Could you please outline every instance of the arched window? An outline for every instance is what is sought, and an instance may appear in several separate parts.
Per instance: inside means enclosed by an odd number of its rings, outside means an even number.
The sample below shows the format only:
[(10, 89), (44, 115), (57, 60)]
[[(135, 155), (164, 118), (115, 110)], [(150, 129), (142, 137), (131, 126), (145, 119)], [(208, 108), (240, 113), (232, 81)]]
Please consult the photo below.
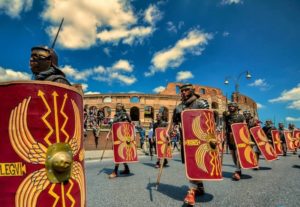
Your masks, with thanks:
[(104, 112), (104, 116), (106, 117), (110, 117), (111, 115), (111, 108), (107, 106), (106, 106), (103, 108)]
[(133, 106), (130, 110), (130, 116), (132, 121), (139, 121), (139, 108), (134, 106), (134, 108)]
[(144, 111), (144, 116), (145, 118), (149, 118), (153, 119), (154, 115), (153, 117), (154, 113), (154, 110), (152, 106), (145, 106)]
[(219, 104), (216, 102), (212, 102), (212, 109), (219, 109)]
[(159, 113), (162, 114), (162, 120), (168, 122), (168, 115), (169, 111), (168, 108), (167, 108), (163, 106), (161, 106), (159, 110)]
[(104, 103), (111, 103), (112, 101), (111, 97), (104, 97), (103, 102)]
[(140, 102), (140, 98), (136, 96), (132, 97), (130, 99), (131, 104), (132, 103), (139, 103)]
[(201, 88), (200, 90), (200, 94), (206, 94), (206, 92), (205, 88)]

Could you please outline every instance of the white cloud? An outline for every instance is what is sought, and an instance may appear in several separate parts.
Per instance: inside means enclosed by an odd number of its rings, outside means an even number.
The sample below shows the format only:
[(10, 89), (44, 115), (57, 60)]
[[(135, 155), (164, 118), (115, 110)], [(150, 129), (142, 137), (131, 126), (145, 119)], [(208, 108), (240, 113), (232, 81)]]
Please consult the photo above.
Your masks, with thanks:
[(102, 66), (101, 65), (93, 68), (88, 69), (84, 69), (80, 71), (76, 69), (71, 66), (67, 65), (61, 68), (62, 71), (68, 76), (73, 79), (78, 80), (86, 81), (91, 77), (95, 80), (103, 82), (106, 82), (111, 84), (113, 81), (117, 81), (127, 85), (130, 85), (136, 82), (137, 80), (134, 75), (128, 75), (128, 73), (134, 72), (133, 71), (134, 66), (129, 64), (130, 63), (126, 60), (122, 60), (122, 59), (118, 61), (111, 67), (106, 68)]
[(123, 28), (111, 30), (105, 30), (97, 34), (97, 37), (103, 42), (110, 42), (115, 43), (117, 44), (121, 39), (122, 41), (122, 43), (131, 45), (134, 41), (141, 42), (144, 37), (149, 35), (153, 32), (153, 28), (149, 27), (136, 27), (131, 29)]
[(84, 83), (82, 83), (81, 86), (82, 86), (82, 90), (85, 91), (87, 90), (88, 86), (88, 84)]
[(168, 49), (163, 50), (155, 53), (151, 61), (153, 65), (150, 68), (150, 72), (146, 72), (144, 76), (149, 76), (153, 75), (157, 72), (165, 72), (166, 69), (170, 67), (175, 68), (181, 65), (184, 60), (184, 57), (186, 53), (190, 53), (194, 55), (201, 55), (201, 53), (204, 49), (204, 47), (203, 46), (208, 44), (208, 40), (212, 39), (213, 38), (212, 34), (206, 33), (204, 33), (196, 29), (194, 29), (189, 32), (183, 39), (178, 40), (174, 46)]
[(45, 10), (42, 15), (44, 19), (49, 21), (54, 25), (47, 29), (48, 34), (53, 38), (55, 36), (60, 20), (64, 17), (69, 17), (66, 18), (57, 42), (63, 47), (72, 49), (79, 48), (88, 48), (100, 41), (101, 42), (112, 43), (117, 44), (121, 42), (125, 44), (141, 43), (143, 39), (152, 34), (156, 28), (154, 24), (158, 19), (160, 12), (156, 6), (151, 6), (146, 10), (148, 25), (141, 25), (138, 20), (138, 16), (134, 12), (130, 0), (101, 0), (103, 1), (95, 0), (86, 1), (78, 0), (69, 0), (59, 1), (47, 0), (47, 5)]
[(128, 72), (132, 72), (133, 70), (133, 66), (129, 64), (130, 63), (126, 60), (124, 60), (122, 59), (118, 61), (112, 66), (112, 70), (119, 70)]
[(290, 105), (289, 103), (288, 108), (293, 109), (299, 109), (300, 111), (300, 98), (299, 100), (293, 101)]
[(179, 71), (176, 76), (176, 81), (181, 81), (193, 78), (195, 76), (189, 71)]
[(167, 29), (168, 31), (173, 33), (177, 33), (177, 29), (173, 22), (169, 21), (165, 24), (167, 24)]
[(93, 73), (94, 72), (90, 69), (85, 70), (81, 71), (77, 71), (79, 70), (73, 68), (72, 66), (66, 65), (60, 69), (66, 74), (66, 75), (71, 77), (76, 80), (82, 80), (86, 81), (90, 75), (91, 76)]
[(123, 75), (117, 72), (114, 72), (110, 74), (110, 78), (113, 80), (114, 78), (114, 80), (118, 80), (123, 83), (127, 85), (130, 85), (136, 82), (136, 78), (133, 76), (129, 76)]
[(291, 101), (300, 100), (300, 84), (299, 84), (294, 88), (293, 88), (290, 90), (285, 90), (282, 92), (280, 97), (274, 99), (268, 100), (272, 103), (273, 102), (282, 102)]
[(226, 31), (225, 31), (221, 34), (225, 37), (226, 37), (230, 35), (230, 33)]
[(176, 33), (184, 26), (184, 22), (182, 21), (179, 22), (177, 26), (171, 21), (169, 21), (165, 24), (167, 24), (167, 28), (166, 26), (167, 31), (171, 32), (172, 33)]
[(17, 18), (20, 17), (20, 13), (24, 11), (26, 12), (27, 11), (31, 10), (32, 6), (33, 0), (4, 0), (0, 1), (0, 11), (3, 10), (5, 14), (13, 18)]
[(257, 107), (258, 109), (265, 108), (265, 106), (259, 103), (255, 103), (257, 104)]
[(19, 72), (11, 69), (7, 69), (3, 68), (0, 66), (0, 81), (3, 82), (17, 80), (30, 80), (31, 78), (31, 74), (23, 72)]
[(108, 49), (107, 47), (103, 49), (103, 51), (107, 56), (111, 57), (111, 56), (110, 52), (111, 54), (109, 47)]
[(234, 4), (244, 3), (240, 0), (222, 0), (221, 4), (227, 5)]
[(255, 81), (249, 84), (248, 85), (252, 87), (256, 87), (260, 89), (258, 90), (265, 91), (271, 88), (271, 86), (264, 80), (266, 79), (256, 79)]
[(162, 15), (160, 11), (157, 6), (153, 5), (151, 5), (145, 10), (144, 17), (145, 21), (149, 23), (151, 25), (153, 25), (162, 18)]
[(165, 90), (165, 87), (164, 86), (160, 86), (155, 88), (154, 87), (153, 92), (158, 93), (163, 92), (161, 91)]
[(102, 94), (99, 92), (88, 91), (88, 92), (83, 93), (86, 95), (91, 94)]
[(279, 102), (292, 102), (290, 103), (289, 103), (288, 108), (300, 110), (300, 85), (299, 83), (296, 87), (289, 90), (284, 90), (279, 97), (270, 100), (268, 101), (272, 103)]
[(286, 121), (296, 122), (300, 121), (300, 117), (297, 118), (293, 117), (286, 117), (286, 119), (285, 117)]

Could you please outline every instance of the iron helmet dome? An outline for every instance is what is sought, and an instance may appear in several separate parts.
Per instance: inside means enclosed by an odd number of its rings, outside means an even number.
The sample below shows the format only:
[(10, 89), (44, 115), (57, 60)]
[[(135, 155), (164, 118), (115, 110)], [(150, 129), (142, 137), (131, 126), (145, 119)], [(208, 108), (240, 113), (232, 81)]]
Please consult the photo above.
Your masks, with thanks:
[(55, 67), (56, 69), (58, 66), (58, 57), (54, 49), (52, 48), (47, 47), (49, 46), (40, 45), (38, 46), (36, 46), (31, 48), (31, 52), (35, 50), (41, 50), (46, 51), (49, 55), (49, 57), (51, 61), (51, 65)]
[(238, 109), (238, 104), (235, 102), (232, 102), (228, 103), (228, 109), (230, 107), (234, 107)]

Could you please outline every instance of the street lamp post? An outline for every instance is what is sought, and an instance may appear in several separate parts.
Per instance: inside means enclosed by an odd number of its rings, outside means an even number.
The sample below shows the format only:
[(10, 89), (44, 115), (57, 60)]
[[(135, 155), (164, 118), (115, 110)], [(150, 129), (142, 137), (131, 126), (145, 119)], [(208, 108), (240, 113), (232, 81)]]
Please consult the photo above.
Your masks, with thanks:
[(233, 79), (235, 83), (235, 91), (237, 102), (239, 102), (239, 81), (243, 74), (246, 73), (246, 78), (247, 80), (251, 79), (251, 75), (249, 71), (245, 71), (241, 72), (237, 77), (230, 76), (227, 76), (225, 79), (224, 84), (227, 85), (229, 84), (229, 79)]

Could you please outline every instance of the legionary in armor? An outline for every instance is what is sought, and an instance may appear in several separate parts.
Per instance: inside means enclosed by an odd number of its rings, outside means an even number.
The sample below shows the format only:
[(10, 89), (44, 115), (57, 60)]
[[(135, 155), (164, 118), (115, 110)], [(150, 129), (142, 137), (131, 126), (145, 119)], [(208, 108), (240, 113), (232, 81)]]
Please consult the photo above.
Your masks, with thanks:
[(49, 81), (71, 85), (67, 79), (66, 80), (65, 75), (58, 67), (58, 57), (56, 53), (53, 48), (49, 48), (46, 46), (38, 46), (31, 48), (30, 66), (35, 80), (42, 80)]
[[(181, 104), (177, 105), (173, 112), (173, 116), (172, 121), (169, 126), (168, 129), (169, 135), (173, 129), (173, 125), (179, 125), (181, 122), (181, 114), (184, 110), (189, 109), (208, 109), (209, 105), (207, 101), (203, 99), (200, 99), (200, 95), (196, 94), (194, 90), (194, 88), (192, 84), (185, 84), (180, 87), (181, 95)], [(185, 203), (189, 205), (195, 205), (195, 196), (198, 195), (203, 195), (204, 193), (204, 186), (202, 181), (194, 181), (190, 180), (190, 184), (191, 184), (190, 188), (184, 200)], [(184, 154), (183, 150), (184, 150), (182, 137), (180, 135), (181, 143), (181, 153), (182, 163), (184, 163)], [(182, 135), (182, 128), (180, 128), (180, 132), (181, 134)]]
[(283, 152), (283, 156), (286, 156), (287, 152), (287, 148), (286, 141), (284, 135), (284, 129), (285, 131), (284, 124), (282, 123), (278, 123), (278, 128), (280, 139), (282, 144)]
[(232, 179), (237, 181), (240, 180), (242, 172), (241, 171), (241, 167), (238, 158), (237, 150), (232, 133), (231, 125), (234, 123), (243, 123), (245, 120), (244, 116), (241, 114), (239, 114), (239, 111), (237, 103), (232, 102), (228, 104), (228, 111), (225, 111), (223, 114), (223, 118), (225, 123), (226, 137), (229, 148), (230, 151), (233, 159), (233, 161), (236, 166), (236, 170), (232, 177)]
[[(166, 122), (162, 120), (162, 116), (161, 114), (157, 114), (156, 117), (156, 121), (153, 125), (153, 137), (151, 141), (151, 144), (155, 146), (156, 146), (156, 141), (155, 132), (156, 128), (161, 127), (166, 127), (168, 126), (167, 122)], [(160, 167), (160, 160), (158, 157), (155, 167), (158, 168)], [(165, 167), (168, 163), (167, 159), (164, 159), (163, 167), (164, 165)], [(152, 149), (150, 146), (150, 150)]]
[[(288, 129), (293, 135), (293, 131), (296, 129), (294, 124), (289, 123), (288, 125)], [(297, 148), (296, 146), (294, 151), (293, 154), (297, 154)], [(294, 138), (294, 137), (293, 136), (293, 138)]]
[(268, 139), (268, 140), (271, 144), (273, 146), (272, 134), (271, 131), (275, 129), (277, 129), (273, 126), (273, 122), (270, 120), (266, 120), (265, 122), (265, 126), (262, 128), (266, 135)]
[[(245, 118), (249, 131), (250, 129), (251, 128), (259, 125), (259, 121), (253, 117), (250, 111), (247, 110), (243, 112), (243, 114)], [(261, 153), (252, 135), (250, 133), (251, 140), (253, 143), (253, 149), (255, 153), (257, 159), (258, 167), (259, 165), (259, 156)], [(253, 168), (256, 170), (260, 169), (259, 168), (259, 167), (257, 168)]]
[[(113, 123), (122, 122), (131, 122), (131, 120), (130, 116), (126, 111), (123, 104), (119, 103), (117, 103), (116, 108), (116, 114), (114, 116)], [(115, 164), (114, 170), (109, 176), (110, 179), (115, 178), (118, 176), (118, 172), (119, 164)], [(125, 175), (127, 174), (130, 174), (130, 170), (128, 164), (126, 163), (124, 163), (124, 170), (119, 173)], [(108, 140), (108, 137), (107, 138)]]

